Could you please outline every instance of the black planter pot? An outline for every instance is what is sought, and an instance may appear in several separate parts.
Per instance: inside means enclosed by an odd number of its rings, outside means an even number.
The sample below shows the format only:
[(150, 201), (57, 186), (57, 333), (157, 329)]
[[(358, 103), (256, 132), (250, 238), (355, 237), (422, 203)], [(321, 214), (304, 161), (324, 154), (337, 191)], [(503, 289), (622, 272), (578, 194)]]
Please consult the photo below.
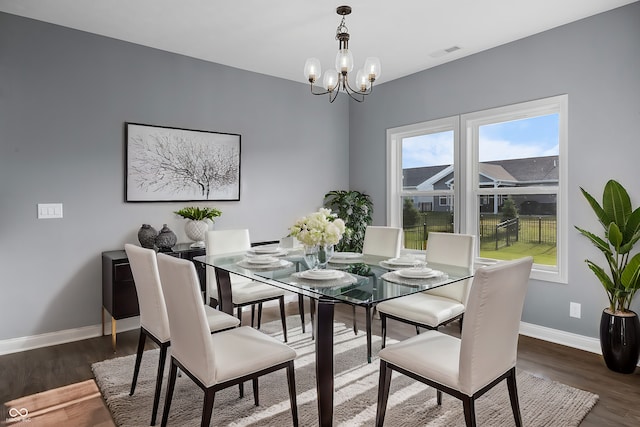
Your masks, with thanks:
[(600, 325), (600, 340), (602, 352), (606, 365), (611, 371), (627, 374), (634, 373), (640, 353), (640, 323), (638, 316), (635, 312), (630, 312), (624, 316), (612, 314), (607, 308), (602, 313)]

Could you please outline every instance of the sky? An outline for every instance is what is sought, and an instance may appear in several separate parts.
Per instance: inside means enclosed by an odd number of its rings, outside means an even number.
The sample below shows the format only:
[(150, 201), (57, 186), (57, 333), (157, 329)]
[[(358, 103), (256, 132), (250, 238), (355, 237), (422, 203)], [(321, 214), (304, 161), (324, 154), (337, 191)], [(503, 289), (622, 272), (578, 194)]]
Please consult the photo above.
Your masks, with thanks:
[[(547, 115), (481, 126), (479, 132), (479, 158), (481, 162), (486, 161), (559, 155), (559, 118), (558, 114)], [(403, 169), (407, 168), (453, 164), (453, 131), (442, 132), (403, 139), (402, 146), (402, 165)]]

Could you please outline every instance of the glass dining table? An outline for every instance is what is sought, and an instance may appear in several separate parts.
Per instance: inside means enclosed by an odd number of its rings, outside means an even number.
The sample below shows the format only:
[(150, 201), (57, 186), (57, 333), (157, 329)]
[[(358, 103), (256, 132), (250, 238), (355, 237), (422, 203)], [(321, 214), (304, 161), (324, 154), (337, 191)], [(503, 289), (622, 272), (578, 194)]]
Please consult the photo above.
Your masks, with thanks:
[(367, 344), (367, 359), (371, 362), (371, 310), (379, 302), (446, 285), (472, 277), (472, 273), (467, 269), (441, 264), (424, 265), (422, 256), (411, 265), (395, 264), (386, 257), (355, 254), (343, 257), (338, 253), (330, 260), (326, 270), (309, 269), (302, 250), (280, 250), (270, 255), (251, 251), (193, 257), (195, 261), (214, 268), (218, 289), (218, 309), (233, 315), (232, 292), (230, 274), (234, 274), (289, 291), (303, 297), (309, 297), (312, 302), (312, 313), (315, 312), (314, 329), (319, 421), (319, 426), (331, 426), (333, 421), (334, 369), (333, 341), (334, 305), (339, 302), (362, 307), (366, 310)]

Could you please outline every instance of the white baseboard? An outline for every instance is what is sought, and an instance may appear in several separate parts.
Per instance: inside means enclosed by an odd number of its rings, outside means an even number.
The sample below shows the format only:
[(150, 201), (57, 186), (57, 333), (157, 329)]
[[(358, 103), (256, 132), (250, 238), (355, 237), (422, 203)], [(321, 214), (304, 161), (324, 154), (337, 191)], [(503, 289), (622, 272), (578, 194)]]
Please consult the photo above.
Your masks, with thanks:
[(600, 342), (598, 338), (588, 337), (550, 328), (524, 322), (520, 322), (520, 334), (547, 341), (590, 352), (598, 354), (601, 354)]
[[(557, 330), (537, 325), (524, 322), (520, 322), (520, 334), (547, 341), (597, 354), (602, 355), (602, 352), (599, 338), (588, 337), (571, 333), (565, 331)], [(640, 359), (636, 365), (640, 367)]]
[[(75, 341), (98, 337), (103, 335), (101, 324), (83, 327), (29, 336), (0, 340), (0, 355), (24, 351), (44, 347), (62, 344)], [(117, 321), (117, 332), (122, 332), (134, 329), (138, 329), (140, 325), (138, 316), (130, 318), (122, 319)], [(111, 335), (111, 319), (105, 319), (104, 331), (106, 335)]]
[[(29, 336), (0, 340), (0, 355), (9, 354), (39, 348), (67, 343), (92, 338), (103, 336), (101, 324), (83, 327)], [(117, 321), (117, 333), (140, 328), (139, 316), (134, 317), (122, 319)], [(111, 318), (105, 314), (104, 335), (111, 335)], [(297, 294), (292, 293), (285, 295), (285, 302), (297, 301)], [(264, 306), (278, 306), (277, 300), (264, 302)], [(249, 310), (250, 306), (242, 308)]]

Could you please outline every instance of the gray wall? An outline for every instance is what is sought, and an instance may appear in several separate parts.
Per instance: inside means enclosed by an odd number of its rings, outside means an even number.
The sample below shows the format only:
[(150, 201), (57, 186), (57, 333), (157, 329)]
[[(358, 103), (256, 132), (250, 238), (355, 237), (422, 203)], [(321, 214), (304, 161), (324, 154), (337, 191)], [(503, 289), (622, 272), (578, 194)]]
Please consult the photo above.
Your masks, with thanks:
[[(165, 222), (178, 236), (178, 241), (189, 241), (184, 234), (184, 221), (171, 212), (188, 205), (215, 206), (224, 212), (214, 225), (218, 228), (249, 227), (253, 241), (276, 239), (285, 235), (296, 218), (318, 208), (327, 190), (348, 188), (348, 104), (342, 100), (330, 105), (326, 100), (310, 96), (305, 85), (265, 76), (11, 15), (0, 14), (0, 340), (101, 324), (101, 251), (120, 249), (127, 242), (137, 243), (136, 232), (143, 222), (159, 228)], [(124, 203), (124, 125), (126, 121), (242, 134), (241, 200), (237, 202)], [(64, 203), (64, 219), (37, 220), (37, 203)]]
[[(99, 324), (101, 300), (100, 253), (135, 241), (140, 224), (169, 225), (184, 242), (183, 221), (171, 212), (193, 203), (150, 203), (130, 204), (124, 203), (124, 121), (128, 121), (242, 134), (242, 201), (198, 204), (219, 207), (224, 215), (215, 223), (218, 228), (249, 227), (254, 241), (281, 237), (295, 218), (317, 208), (327, 190), (349, 187), (373, 195), (375, 224), (385, 224), (385, 132), (387, 128), (565, 93), (569, 94), (569, 222), (594, 229), (599, 226), (578, 191), (580, 185), (598, 195), (607, 179), (615, 177), (630, 188), (632, 199), (640, 205), (640, 190), (637, 186), (638, 126), (640, 119), (640, 2), (376, 87), (376, 93), (363, 104), (331, 104), (310, 95), (303, 85), (193, 59), (2, 13), (0, 22), (0, 340)], [(533, 281), (525, 303), (524, 321), (595, 338), (600, 314), (606, 303), (604, 293), (583, 262), (586, 257), (601, 259), (595, 250), (573, 230), (569, 232), (569, 285)], [(36, 220), (36, 204), (64, 202), (64, 219)], [(582, 303), (582, 319), (568, 318), (569, 300)]]
[[(564, 26), (397, 80), (381, 85), (366, 103), (350, 106), (350, 188), (371, 194), (375, 204), (374, 222), (381, 225), (386, 223), (385, 148), (385, 133), (388, 128), (561, 94), (569, 95), (569, 223), (595, 230), (600, 226), (579, 191), (580, 185), (600, 198), (604, 184), (610, 178), (617, 179), (629, 189), (633, 203), (640, 206), (640, 189), (638, 185), (638, 159), (640, 155), (638, 128), (640, 121), (640, 2)], [(569, 281), (568, 285), (532, 281), (526, 300), (523, 321), (590, 337), (597, 337), (600, 314), (607, 302), (603, 289), (583, 261), (586, 257), (603, 262), (602, 255), (572, 228), (569, 232)], [(569, 318), (569, 301), (582, 303), (582, 319)], [(634, 307), (637, 312), (640, 304), (637, 297)]]

